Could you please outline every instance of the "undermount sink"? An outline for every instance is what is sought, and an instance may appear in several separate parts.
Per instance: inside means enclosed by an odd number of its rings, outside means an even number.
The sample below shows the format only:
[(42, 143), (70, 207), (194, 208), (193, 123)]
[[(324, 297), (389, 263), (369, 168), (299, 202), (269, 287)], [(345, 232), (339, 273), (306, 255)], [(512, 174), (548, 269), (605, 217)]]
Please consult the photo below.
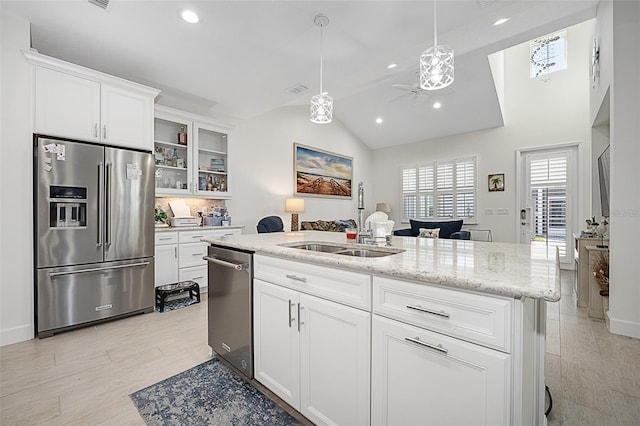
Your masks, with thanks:
[(317, 252), (329, 253), (355, 257), (369, 257), (371, 258), (388, 256), (404, 252), (402, 249), (386, 248), (351, 247), (347, 247), (338, 245), (319, 243), (299, 243), (295, 244), (287, 244), (282, 246)]

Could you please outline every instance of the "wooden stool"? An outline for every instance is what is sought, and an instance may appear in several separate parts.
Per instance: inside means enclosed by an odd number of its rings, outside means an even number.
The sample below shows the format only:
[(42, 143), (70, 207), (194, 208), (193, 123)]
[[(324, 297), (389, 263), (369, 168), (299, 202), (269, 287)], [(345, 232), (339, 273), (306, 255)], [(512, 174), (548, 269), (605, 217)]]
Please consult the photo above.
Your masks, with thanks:
[(188, 280), (189, 281), (184, 281), (173, 284), (162, 285), (155, 288), (155, 294), (156, 306), (159, 310), (159, 312), (163, 312), (166, 300), (168, 296), (181, 293), (188, 292), (190, 299), (196, 299), (196, 303), (200, 303), (200, 291), (198, 283), (194, 281)]

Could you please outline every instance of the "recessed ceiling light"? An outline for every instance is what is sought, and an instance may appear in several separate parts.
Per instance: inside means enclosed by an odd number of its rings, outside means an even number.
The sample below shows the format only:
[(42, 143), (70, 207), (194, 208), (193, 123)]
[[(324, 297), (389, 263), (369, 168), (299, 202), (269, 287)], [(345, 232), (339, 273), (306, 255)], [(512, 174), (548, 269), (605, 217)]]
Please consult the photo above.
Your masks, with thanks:
[(375, 118), (377, 119), (375, 120), (377, 124), (381, 124), (383, 122), (382, 118), (378, 117), (379, 118)]
[(396, 67), (398, 65), (394, 63), (392, 63), (387, 66), (388, 69), (392, 69)]
[(494, 22), (493, 25), (496, 26), (503, 24), (509, 20), (509, 18), (501, 18)]
[(189, 23), (196, 23), (200, 20), (198, 16), (194, 11), (190, 10), (183, 10), (179, 13), (182, 18), (182, 19)]
[(433, 104), (433, 108), (436, 109), (437, 109), (441, 108), (441, 104), (440, 102), (436, 102)]

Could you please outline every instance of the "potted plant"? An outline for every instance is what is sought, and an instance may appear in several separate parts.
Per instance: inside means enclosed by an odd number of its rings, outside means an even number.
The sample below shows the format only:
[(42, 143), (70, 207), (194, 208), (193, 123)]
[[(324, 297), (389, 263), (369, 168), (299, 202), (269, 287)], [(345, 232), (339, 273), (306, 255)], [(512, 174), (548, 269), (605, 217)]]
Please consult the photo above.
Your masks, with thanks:
[(156, 226), (160, 225), (161, 226), (165, 226), (168, 218), (167, 213), (158, 208), (155, 208), (155, 220)]

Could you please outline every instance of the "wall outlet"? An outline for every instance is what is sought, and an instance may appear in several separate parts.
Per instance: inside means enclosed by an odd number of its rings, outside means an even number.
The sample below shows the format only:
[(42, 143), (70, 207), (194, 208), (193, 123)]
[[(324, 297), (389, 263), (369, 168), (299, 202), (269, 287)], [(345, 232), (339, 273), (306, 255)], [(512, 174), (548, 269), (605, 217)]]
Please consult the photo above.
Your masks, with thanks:
[(484, 215), (488, 216), (489, 215), (494, 215), (494, 209), (490, 208), (485, 208), (484, 211)]
[(498, 208), (497, 210), (496, 208), (497, 215), (509, 215), (509, 209), (507, 208)]

